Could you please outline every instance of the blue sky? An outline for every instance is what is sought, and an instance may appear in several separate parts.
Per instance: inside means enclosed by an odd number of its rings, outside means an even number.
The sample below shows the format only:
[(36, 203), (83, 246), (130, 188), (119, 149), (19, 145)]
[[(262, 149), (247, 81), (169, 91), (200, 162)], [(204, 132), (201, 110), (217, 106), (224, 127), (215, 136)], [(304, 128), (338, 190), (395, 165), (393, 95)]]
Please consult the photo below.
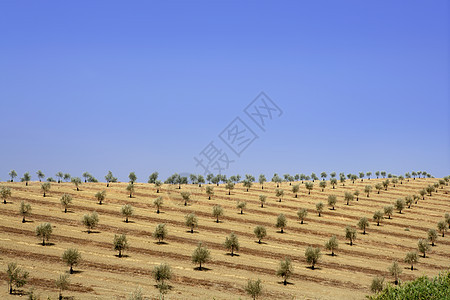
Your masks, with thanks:
[[(212, 140), (235, 161), (224, 172), (229, 175), (287, 173), (385, 171), (395, 174), (424, 169), (438, 178), (450, 174), (449, 32), (449, 2), (443, 1), (135, 1), (0, 1), (0, 90), (2, 141), (0, 149), (0, 180), (6, 180), (12, 168), (21, 175), (28, 170), (33, 174), (40, 168), (48, 177), (60, 170), (79, 177), (86, 170), (101, 180), (109, 169), (123, 181), (130, 171), (135, 171), (139, 181), (146, 181), (149, 174), (157, 170), (163, 178), (175, 172), (203, 173), (193, 160)], [(218, 135), (238, 115), (259, 136), (238, 158), (219, 140)], [(270, 121), (264, 133), (243, 113), (244, 109), (262, 90), (284, 111), (281, 116)]]

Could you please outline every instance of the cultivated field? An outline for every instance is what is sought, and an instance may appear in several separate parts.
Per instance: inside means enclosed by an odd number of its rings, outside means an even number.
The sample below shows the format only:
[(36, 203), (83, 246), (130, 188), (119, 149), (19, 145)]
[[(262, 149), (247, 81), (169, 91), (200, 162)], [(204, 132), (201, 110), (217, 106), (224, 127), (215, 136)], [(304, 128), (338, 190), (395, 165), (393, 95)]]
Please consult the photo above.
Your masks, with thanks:
[[(403, 261), (407, 252), (417, 249), (418, 238), (427, 238), (427, 230), (435, 227), (450, 209), (450, 186), (441, 187), (431, 197), (427, 195), (400, 214), (395, 210), (392, 219), (383, 219), (379, 227), (372, 219), (373, 213), (400, 198), (415, 194), (438, 179), (415, 178), (377, 193), (374, 186), (385, 179), (346, 181), (344, 187), (340, 182), (333, 190), (329, 183), (323, 193), (316, 182), (310, 196), (303, 183), (296, 199), (288, 182), (283, 182), (280, 187), (285, 193), (281, 203), (275, 195), (275, 183), (265, 183), (263, 191), (257, 182), (248, 191), (239, 183), (229, 196), (224, 184), (214, 187), (215, 194), (210, 201), (205, 192), (206, 185), (182, 185), (180, 190), (177, 185), (163, 185), (159, 194), (152, 184), (135, 183), (135, 195), (131, 199), (126, 189), (127, 183), (113, 183), (107, 188), (105, 183), (83, 183), (78, 193), (72, 183), (52, 183), (51, 190), (43, 198), (39, 182), (0, 184), (11, 188), (12, 195), (7, 204), (0, 204), (0, 299), (16, 299), (20, 297), (8, 295), (6, 272), (8, 263), (15, 261), (31, 274), (24, 291), (33, 286), (43, 299), (57, 299), (58, 293), (54, 281), (60, 274), (70, 269), (61, 260), (62, 253), (68, 248), (78, 248), (83, 258), (70, 277), (71, 287), (62, 294), (79, 299), (124, 299), (140, 285), (146, 297), (158, 298), (159, 294), (151, 274), (153, 267), (167, 261), (174, 273), (166, 299), (250, 299), (243, 289), (247, 280), (261, 278), (264, 290), (261, 299), (362, 299), (368, 294), (372, 278), (376, 276), (385, 276), (388, 281), (394, 281), (386, 269), (397, 259), (403, 270), (400, 280), (410, 280), (424, 274), (433, 276), (450, 267), (450, 232), (444, 238), (439, 234), (438, 240), (426, 258), (420, 258), (413, 271)], [(211, 261), (204, 266), (209, 269), (203, 271), (193, 270), (198, 266), (191, 263), (191, 255), (200, 240), (211, 250)], [(361, 217), (369, 218), (370, 226), (364, 236), (359, 228), (355, 244), (351, 247), (345, 238), (345, 225), (355, 226)], [(286, 287), (275, 274), (280, 260), (287, 256), (293, 261), (294, 273)], [(53, 225), (51, 244), (44, 247), (35, 235), (35, 226), (48, 221)], [(126, 233), (130, 247), (122, 258), (117, 257), (112, 245), (114, 235)], [(322, 256), (314, 271), (306, 263), (305, 250), (309, 245), (322, 248)], [(80, 221), (83, 215), (96, 210), (100, 220), (95, 232), (88, 234)], [(238, 236), (241, 248), (237, 256), (231, 257), (223, 245), (225, 239), (232, 231)], [(167, 223), (168, 235), (167, 244), (157, 244), (152, 234), (158, 223)], [(323, 245), (333, 234), (339, 238), (339, 248), (333, 258)], [(197, 215), (199, 225), (192, 234), (184, 224), (185, 215), (192, 212)], [(23, 224), (19, 209), (21, 200), (31, 204), (32, 213)], [(136, 209), (128, 224), (119, 212), (123, 204), (130, 204)], [(266, 226), (267, 235), (262, 244), (258, 244), (253, 232), (256, 225)], [(284, 213), (289, 221), (283, 234), (274, 226), (279, 213)], [(71, 194), (74, 200), (67, 213), (61, 208), (60, 199), (63, 193)], [(344, 200), (344, 191), (353, 192), (360, 189), (359, 201), (353, 200), (348, 207)], [(212, 207), (218, 204), (224, 208), (224, 215), (218, 224), (212, 216)], [(327, 197), (331, 194), (336, 194), (338, 199), (335, 211), (328, 208)], [(106, 189), (107, 196), (102, 206), (98, 204), (93, 194)], [(305, 208), (309, 211), (304, 224), (300, 224), (297, 215), (298, 208)], [(163, 196), (164, 204), (159, 215), (152, 203), (159, 196)], [(179, 191), (190, 191), (192, 200), (185, 207)], [(238, 200), (248, 202), (243, 215), (235, 205)], [(325, 205), (321, 218), (316, 212), (316, 204), (321, 200)], [(260, 208), (259, 194), (267, 195), (267, 204)], [(367, 183), (374, 187), (368, 198), (363, 191)]]

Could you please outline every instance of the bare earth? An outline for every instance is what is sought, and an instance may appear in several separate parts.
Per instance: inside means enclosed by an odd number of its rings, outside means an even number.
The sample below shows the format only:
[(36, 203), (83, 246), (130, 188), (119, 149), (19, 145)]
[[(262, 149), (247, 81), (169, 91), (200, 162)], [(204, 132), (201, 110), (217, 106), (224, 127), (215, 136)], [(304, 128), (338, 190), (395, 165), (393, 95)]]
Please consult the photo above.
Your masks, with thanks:
[[(450, 232), (444, 237), (439, 236), (436, 244), (426, 258), (421, 257), (414, 271), (403, 260), (407, 252), (416, 249), (418, 238), (426, 238), (428, 228), (434, 228), (450, 209), (449, 185), (400, 213), (395, 211), (392, 220), (384, 219), (378, 227), (372, 220), (373, 213), (400, 198), (415, 194), (428, 185), (437, 182), (437, 179), (412, 179), (377, 193), (374, 186), (383, 179), (365, 179), (338, 185), (333, 190), (330, 183), (322, 193), (317, 180), (310, 196), (302, 183), (296, 199), (288, 183), (283, 182), (281, 186), (285, 193), (281, 203), (275, 195), (275, 184), (266, 183), (263, 190), (256, 182), (248, 193), (240, 183), (229, 195), (223, 184), (214, 188), (215, 194), (210, 201), (205, 193), (205, 186), (182, 185), (181, 190), (176, 186), (164, 185), (159, 195), (152, 184), (135, 183), (135, 196), (130, 199), (126, 190), (127, 183), (114, 183), (106, 189), (106, 183), (83, 183), (78, 193), (72, 183), (54, 183), (46, 197), (42, 196), (39, 182), (32, 182), (27, 186), (23, 183), (0, 183), (11, 188), (12, 195), (7, 204), (0, 204), (0, 299), (16, 299), (20, 297), (8, 295), (6, 276), (7, 263), (15, 261), (30, 273), (30, 280), (23, 290), (27, 291), (33, 286), (43, 299), (57, 299), (58, 293), (54, 282), (58, 275), (70, 269), (61, 260), (62, 253), (68, 248), (77, 248), (82, 254), (82, 262), (74, 268), (76, 272), (70, 276), (71, 287), (62, 294), (79, 299), (124, 299), (140, 285), (146, 297), (157, 299), (159, 295), (151, 274), (153, 267), (165, 261), (173, 268), (174, 276), (170, 283), (172, 288), (165, 299), (249, 299), (244, 290), (247, 280), (261, 278), (264, 289), (263, 299), (363, 299), (368, 293), (372, 277), (383, 276), (392, 281), (387, 269), (396, 259), (404, 269), (400, 280), (411, 280), (424, 274), (434, 276), (450, 267)], [(191, 261), (191, 255), (200, 240), (211, 250), (212, 261), (206, 264), (207, 271), (197, 271)], [(350, 246), (345, 239), (345, 225), (356, 227), (358, 219), (365, 216), (371, 220), (365, 236), (360, 229), (354, 245)], [(286, 287), (275, 274), (280, 260), (288, 256), (293, 262), (294, 274)], [(35, 227), (42, 222), (50, 222), (53, 227), (53, 235), (48, 246), (42, 246), (34, 233)], [(123, 258), (118, 258), (112, 247), (113, 235), (126, 233), (130, 246)], [(315, 270), (308, 268), (304, 253), (309, 245), (322, 248), (322, 256)], [(100, 222), (94, 233), (88, 234), (80, 222), (83, 214), (98, 211)], [(235, 231), (241, 246), (238, 256), (231, 257), (223, 246), (225, 237)], [(151, 235), (158, 223), (166, 223), (169, 234), (165, 244), (157, 245)], [(184, 216), (195, 211), (199, 220), (199, 226), (192, 235), (184, 225)], [(32, 213), (25, 224), (20, 222), (19, 205), (22, 200), (32, 205)], [(339, 238), (339, 248), (333, 258), (323, 244), (334, 234)], [(258, 225), (266, 226), (268, 235), (261, 245), (257, 243), (252, 230)], [(120, 213), (121, 206), (128, 203), (134, 207), (135, 214), (127, 224)], [(283, 212), (288, 218), (287, 227), (282, 235), (275, 227), (276, 217)], [(61, 207), (60, 198), (63, 193), (70, 193), (74, 198), (67, 214)], [(360, 190), (359, 200), (345, 206), (344, 191), (351, 191)], [(224, 208), (224, 215), (218, 225), (212, 215), (212, 207), (218, 203)], [(159, 215), (151, 203), (158, 196), (164, 196), (164, 205)], [(330, 210), (327, 205), (327, 197), (330, 193), (338, 196), (336, 210)], [(309, 209), (305, 224), (300, 224), (296, 213), (299, 208)], [(94, 197), (95, 192), (107, 190), (107, 196), (103, 205), (99, 205)], [(185, 207), (179, 191), (189, 191), (193, 200)], [(315, 204), (321, 200), (326, 206), (320, 218), (315, 211)], [(248, 202), (242, 216), (236, 206), (237, 200)], [(267, 195), (267, 203), (261, 209), (258, 197), (261, 193)], [(369, 183), (373, 188), (369, 198), (365, 196), (364, 188)]]

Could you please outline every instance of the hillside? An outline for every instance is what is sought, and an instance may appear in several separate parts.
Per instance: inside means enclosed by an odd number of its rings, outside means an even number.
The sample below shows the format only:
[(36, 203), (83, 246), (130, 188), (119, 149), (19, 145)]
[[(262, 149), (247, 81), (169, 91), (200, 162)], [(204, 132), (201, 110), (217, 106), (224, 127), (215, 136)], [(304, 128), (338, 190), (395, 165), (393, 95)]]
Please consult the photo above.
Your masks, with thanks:
[[(12, 195), (7, 204), (0, 204), (0, 294), (2, 299), (18, 299), (7, 294), (6, 270), (8, 263), (15, 261), (30, 273), (30, 279), (24, 290), (28, 291), (32, 285), (42, 298), (57, 299), (58, 291), (53, 283), (58, 275), (70, 269), (61, 260), (62, 253), (69, 248), (78, 248), (83, 258), (70, 277), (71, 287), (62, 294), (80, 299), (124, 299), (140, 285), (147, 297), (155, 298), (159, 295), (151, 274), (153, 267), (167, 261), (175, 274), (170, 283), (172, 287), (166, 299), (235, 299), (239, 298), (250, 299), (243, 290), (247, 280), (261, 278), (264, 289), (263, 299), (361, 299), (368, 295), (372, 277), (385, 276), (387, 281), (394, 281), (386, 269), (397, 259), (403, 270), (400, 280), (410, 280), (425, 275), (434, 276), (450, 267), (450, 232), (444, 237), (439, 236), (436, 244), (426, 258), (420, 257), (414, 271), (403, 261), (407, 252), (417, 249), (418, 238), (427, 238), (427, 230), (436, 226), (450, 210), (450, 186), (445, 186), (399, 213), (395, 209), (392, 219), (384, 218), (378, 227), (372, 218), (374, 212), (394, 203), (396, 199), (415, 194), (438, 179), (415, 178), (381, 190), (378, 195), (374, 185), (385, 179), (346, 180), (344, 187), (340, 182), (334, 190), (329, 182), (323, 193), (316, 182), (310, 195), (300, 181), (300, 190), (296, 199), (288, 182), (280, 184), (285, 194), (280, 203), (275, 195), (275, 183), (266, 183), (263, 190), (256, 182), (247, 193), (240, 182), (229, 196), (224, 184), (214, 187), (214, 195), (210, 201), (205, 192), (206, 185), (182, 185), (180, 190), (177, 185), (163, 185), (159, 194), (153, 184), (135, 183), (135, 195), (131, 199), (126, 189), (127, 183), (113, 183), (108, 189), (105, 183), (83, 183), (78, 192), (72, 183), (52, 183), (50, 191), (43, 197), (39, 182), (22, 183), (10, 182), (0, 184), (11, 188)], [(193, 270), (198, 266), (191, 263), (191, 255), (200, 240), (211, 250), (211, 262), (204, 265), (207, 269), (203, 271)], [(355, 226), (361, 217), (368, 217), (370, 224), (365, 235), (357, 228), (357, 240), (351, 247), (345, 238), (345, 226)], [(293, 261), (294, 273), (285, 287), (275, 274), (280, 260), (287, 256)], [(50, 222), (53, 227), (52, 244), (45, 246), (35, 237), (35, 227), (44, 222)], [(130, 247), (122, 258), (117, 257), (112, 245), (114, 234), (126, 234)], [(322, 248), (322, 256), (314, 271), (306, 263), (305, 250), (309, 245)], [(83, 215), (96, 210), (100, 220), (93, 233), (88, 234), (80, 221)], [(232, 231), (238, 236), (241, 248), (234, 257), (230, 256), (223, 245), (225, 239)], [(164, 244), (157, 244), (152, 234), (158, 223), (167, 223), (168, 236)], [(324, 244), (333, 234), (339, 239), (339, 248), (334, 257), (324, 248)], [(184, 224), (185, 215), (192, 212), (197, 215), (199, 225), (192, 234)], [(18, 211), (21, 200), (31, 204), (32, 212), (24, 224)], [(266, 226), (267, 236), (261, 245), (257, 243), (253, 231), (256, 225)], [(119, 209), (126, 203), (134, 206), (134, 214), (126, 224)], [(71, 194), (74, 199), (66, 214), (59, 201), (63, 193)], [(283, 234), (275, 226), (277, 217), (281, 212), (289, 219)], [(346, 205), (343, 193), (360, 190), (359, 200)], [(216, 223), (211, 211), (214, 205), (222, 205), (225, 215)], [(298, 208), (305, 208), (309, 211), (304, 224), (300, 224), (297, 215)], [(331, 194), (338, 196), (334, 211), (327, 206), (327, 197)], [(164, 202), (159, 215), (152, 203), (159, 196), (163, 196)], [(107, 194), (103, 204), (99, 205), (94, 194), (105, 189)], [(192, 200), (185, 206), (179, 191), (190, 191)], [(246, 201), (247, 205), (242, 215), (236, 205), (236, 201)], [(325, 204), (320, 218), (316, 212), (316, 203), (320, 201)], [(261, 209), (259, 197), (262, 193), (268, 197), (265, 206)], [(364, 192), (364, 187), (369, 184), (373, 186), (369, 198)]]

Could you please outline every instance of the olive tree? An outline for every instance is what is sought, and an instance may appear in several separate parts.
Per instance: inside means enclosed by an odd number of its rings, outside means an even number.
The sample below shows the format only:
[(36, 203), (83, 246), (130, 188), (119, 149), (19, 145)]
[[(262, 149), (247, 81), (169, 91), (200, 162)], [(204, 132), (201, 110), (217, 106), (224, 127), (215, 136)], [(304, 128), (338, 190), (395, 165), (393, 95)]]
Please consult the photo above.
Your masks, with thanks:
[(400, 215), (405, 206), (405, 203), (403, 199), (399, 198), (400, 199), (397, 199), (395, 203), (395, 208), (399, 211)]
[(216, 223), (219, 223), (219, 217), (223, 216), (223, 208), (219, 205), (215, 205), (213, 208), (213, 209), (212, 213), (214, 218), (216, 218)]
[(334, 256), (335, 256), (334, 250), (338, 249), (338, 240), (336, 236), (334, 235), (325, 243), (325, 247), (326, 249), (331, 251), (332, 252), (331, 255)]
[(97, 225), (99, 221), (98, 215), (96, 212), (92, 212), (94, 213), (84, 215), (81, 221), (83, 225), (87, 228), (87, 233), (90, 234), (92, 229), (94, 229)]
[(391, 219), (391, 217), (393, 214), (393, 208), (394, 210), (393, 206), (389, 205), (390, 206), (385, 206), (384, 209), (384, 214), (388, 216), (388, 219)]
[(156, 227), (154, 232), (153, 233), (153, 237), (158, 240), (158, 244), (161, 244), (163, 240), (167, 237), (168, 232), (166, 228), (166, 224), (162, 223), (164, 224), (158, 224)]
[(419, 191), (419, 193), (422, 197), (422, 200), (426, 200), (425, 199), (426, 192), (425, 189), (423, 189)]
[(24, 223), (26, 222), (25, 218), (31, 214), (31, 205), (22, 201), (21, 200), (20, 209), (19, 207), (19, 212), (22, 216), (22, 223)]
[(172, 275), (172, 271), (169, 265), (165, 263), (163, 263), (160, 265), (153, 268), (152, 274), (157, 284), (156, 285), (161, 295), (161, 298), (164, 299), (164, 294), (165, 294), (169, 291), (170, 287), (165, 281), (167, 281), (171, 279)]
[(289, 258), (285, 258), (285, 259), (280, 261), (280, 264), (278, 269), (276, 273), (276, 275), (283, 278), (283, 284), (286, 285), (287, 285), (287, 281), (291, 276), (293, 273), (293, 268), (291, 260)]
[(237, 206), (236, 206), (239, 210), (240, 208), (240, 214), (243, 214), (243, 211), (246, 206), (246, 204), (248, 203), (239, 201), (238, 203), (237, 201)]
[(358, 222), (358, 224), (357, 224), (360, 229), (363, 230), (363, 234), (366, 234), (366, 228), (369, 227), (369, 222), (367, 218), (366, 217), (362, 217)]
[(227, 250), (230, 250), (231, 254), (231, 256), (234, 256), (234, 251), (239, 251), (240, 246), (239, 245), (238, 237), (233, 232), (227, 237), (226, 237), (224, 245)]
[(337, 196), (335, 195), (329, 195), (328, 198), (328, 205), (332, 207), (332, 211), (333, 209), (334, 211), (335, 207), (337, 200)]
[(376, 184), (375, 185), (375, 189), (377, 190), (377, 194), (380, 194), (380, 192), (383, 188), (382, 184), (378, 183)]
[(16, 262), (12, 262), (8, 264), (7, 272), (6, 272), (9, 290), (9, 293), (12, 294), (13, 292), (13, 287), (18, 288), (24, 286), (27, 282), (28, 277), (30, 273), (26, 271), (19, 267)]
[(344, 195), (344, 200), (346, 201), (346, 205), (349, 205), (350, 201), (353, 201), (354, 197), (354, 195), (353, 194), (349, 192), (345, 192)]
[(258, 239), (258, 243), (261, 244), (261, 240), (267, 235), (266, 228), (263, 226), (262, 226), (259, 225), (254, 228), (254, 233), (257, 239)]
[(63, 179), (67, 182), (71, 180), (71, 175), (69, 173), (65, 173)]
[(322, 204), (324, 203), (320, 202), (316, 204), (316, 211), (318, 212), (318, 216), (320, 217), (323, 210), (324, 205)]
[(73, 248), (68, 248), (70, 249), (65, 250), (62, 256), (62, 260), (66, 265), (70, 267), (70, 271), (69, 269), (70, 274), (73, 274), (73, 266), (75, 266), (79, 263), (81, 259), (81, 255), (80, 253), (77, 249)]
[(308, 194), (312, 193), (311, 192), (312, 189), (313, 191), (314, 184), (311, 182), (305, 182), (305, 186), (307, 190), (308, 188)]
[(260, 174), (259, 177), (259, 182), (261, 185), (261, 189), (264, 189), (264, 184), (267, 180), (265, 176), (266, 175)]
[(61, 300), (63, 299), (62, 292), (67, 289), (70, 283), (69, 279), (69, 275), (65, 274), (60, 274), (58, 278), (55, 280), (55, 284), (56, 286), (59, 290), (59, 300)]
[(46, 197), (46, 193), (48, 193), (51, 187), (51, 183), (50, 182), (46, 182), (41, 184), (41, 189), (43, 193), (43, 197)]
[(350, 247), (351, 246), (353, 245), (353, 241), (357, 239), (356, 238), (357, 234), (356, 231), (353, 227), (347, 226), (346, 225), (345, 232), (346, 239), (348, 239), (350, 243)]
[(128, 177), (129, 179), (131, 184), (134, 184), (135, 181), (136, 183), (137, 177), (136, 175), (135, 172), (130, 172), (129, 176)]
[(49, 223), (43, 223), (39, 225), (38, 225), (35, 230), (36, 236), (40, 239), (42, 239), (42, 244), (43, 246), (47, 245), (44, 243), (49, 240), (51, 236), (52, 232), (52, 225)]
[(153, 184), (155, 184), (157, 181), (157, 177), (158, 179), (159, 174), (158, 172), (154, 172), (149, 176), (148, 183)]
[(384, 277), (375, 276), (377, 277), (373, 278), (370, 289), (373, 293), (377, 293), (382, 291), (383, 290), (384, 282)]
[(308, 213), (307, 209), (303, 208), (302, 208), (297, 211), (297, 215), (299, 218), (302, 225), (304, 223), (304, 219), (305, 219)]
[(202, 242), (199, 242), (198, 246), (197, 247), (194, 251), (192, 255), (192, 262), (195, 264), (199, 264), (198, 270), (202, 271), (202, 264), (204, 264), (210, 261), (210, 251), (206, 248), (208, 247), (203, 246)]
[(371, 189), (372, 191), (372, 186), (370, 185), (366, 185), (364, 189), (364, 191), (367, 195), (368, 198), (370, 195)]
[(306, 248), (305, 255), (307, 263), (311, 264), (311, 269), (313, 270), (315, 269), (315, 265), (319, 260), (321, 256), (320, 249), (319, 247), (314, 248), (310, 246)]
[(382, 184), (385, 190), (387, 190), (390, 183), (389, 179), (387, 179), (383, 181)]
[(122, 252), (126, 250), (128, 247), (128, 242), (125, 234), (123, 234), (119, 235), (115, 234), (113, 242), (113, 246), (114, 250), (119, 251), (118, 256), (120, 259), (122, 256)]
[(262, 287), (261, 280), (259, 279), (257, 280), (248, 280), (246, 287), (245, 285), (245, 290), (252, 298), (254, 300), (259, 296), (262, 294)]
[(379, 226), (381, 221), (382, 221), (383, 217), (384, 216), (382, 211), (379, 210), (375, 212), (373, 216), (373, 220), (377, 223), (377, 226)]
[(284, 195), (284, 190), (280, 189), (276, 189), (275, 191), (276, 193), (276, 197), (280, 198), (279, 199), (279, 202), (281, 202), (282, 198)]
[(277, 218), (276, 225), (275, 223), (276, 228), (279, 228), (281, 233), (285, 232), (284, 231), (284, 229), (287, 225), (287, 220), (285, 215), (284, 214), (280, 214)]
[(265, 195), (259, 195), (259, 199), (261, 204), (261, 208), (265, 207), (264, 206), (265, 201), (266, 203), (267, 196)]
[(106, 191), (102, 190), (104, 191), (98, 192), (95, 194), (95, 198), (97, 199), (99, 205), (103, 205), (102, 204), (106, 197)]
[(443, 221), (439, 221), (437, 224), (438, 231), (442, 233), (442, 237), (444, 237), (445, 233), (447, 230), (447, 225), (445, 221), (446, 220), (441, 220)]
[(413, 202), (413, 197), (409, 195), (405, 197), (405, 204), (409, 207), (407, 208), (411, 208), (411, 206)]
[(397, 285), (399, 280), (399, 276), (402, 272), (402, 270), (400, 266), (398, 265), (397, 261), (394, 261), (393, 263), (388, 269), (390, 273), (394, 278), (394, 282), (396, 286)]
[(235, 186), (235, 183), (231, 181), (228, 181), (225, 187), (228, 191), (228, 195), (231, 195), (231, 190), (233, 190)]
[(438, 236), (436, 230), (434, 229), (430, 229), (427, 231), (428, 239), (431, 242), (432, 246), (435, 246), (435, 242), (436, 242)]
[(67, 209), (72, 202), (72, 196), (69, 194), (64, 193), (61, 197), (60, 200), (61, 204), (64, 208), (64, 212), (67, 213)]
[(28, 186), (28, 182), (31, 181), (31, 177), (29, 173), (30, 172), (26, 172), (21, 179), (21, 181), (26, 183), (26, 186)]
[(247, 192), (248, 192), (250, 188), (251, 188), (253, 184), (252, 182), (248, 180), (244, 180), (243, 182), (243, 186), (245, 187)]
[(416, 251), (411, 251), (407, 253), (405, 259), (404, 258), (405, 263), (407, 263), (411, 265), (411, 270), (414, 270), (414, 264), (418, 262), (418, 255)]
[(426, 251), (427, 253), (430, 249), (430, 246), (426, 240), (424, 239), (419, 239), (418, 244), (418, 251), (423, 254), (424, 259), (426, 256)]
[(13, 182), (15, 177), (17, 177), (17, 174), (15, 170), (11, 170), (9, 174), (10, 178), (11, 178), (11, 182)]
[(208, 199), (211, 200), (211, 196), (215, 195), (214, 194), (214, 187), (212, 186), (206, 186), (206, 194), (208, 195)]
[(129, 219), (134, 213), (134, 209), (130, 204), (126, 204), (121, 207), (121, 213), (125, 218), (125, 222), (128, 223)]
[(40, 170), (39, 169), (36, 173), (39, 180), (40, 183), (45, 176), (45, 174)]
[(127, 187), (126, 186), (126, 190), (127, 190), (129, 194), (129, 198), (132, 198), (133, 193), (134, 195), (135, 189), (134, 185), (133, 183), (129, 183)]
[(110, 183), (115, 182), (117, 182), (117, 178), (113, 176), (112, 172), (110, 171), (108, 171), (108, 173), (105, 177), (105, 179), (107, 183), (107, 187), (111, 186), (110, 185)]
[(326, 189), (327, 183), (326, 181), (322, 181), (319, 183), (319, 187), (323, 190), (321, 191), (324, 192), (325, 187)]
[(299, 197), (298, 196), (298, 194), (300, 187), (298, 184), (292, 186), (292, 191), (295, 195), (295, 198)]
[(160, 212), (160, 210), (163, 204), (163, 197), (157, 197), (153, 202), (153, 204), (157, 209), (156, 213), (159, 214)]
[(159, 193), (161, 188), (163, 184), (161, 180), (156, 180), (154, 183), (155, 189), (156, 187), (156, 192)]
[(183, 191), (179, 194), (181, 194), (182, 198), (184, 201), (184, 206), (187, 206), (187, 204), (190, 200), (191, 193), (186, 191)]
[(195, 229), (198, 225), (198, 219), (194, 213), (191, 213), (185, 216), (185, 225), (189, 228), (191, 233), (194, 233), (194, 227)]
[(78, 177), (73, 177), (72, 179), (71, 177), (71, 181), (75, 186), (77, 191), (79, 191), (79, 186), (80, 186), (82, 182), (80, 178)]
[(360, 201), (359, 200), (360, 191), (359, 190), (355, 190), (353, 194), (354, 194), (355, 197), (356, 195), (356, 201)]

